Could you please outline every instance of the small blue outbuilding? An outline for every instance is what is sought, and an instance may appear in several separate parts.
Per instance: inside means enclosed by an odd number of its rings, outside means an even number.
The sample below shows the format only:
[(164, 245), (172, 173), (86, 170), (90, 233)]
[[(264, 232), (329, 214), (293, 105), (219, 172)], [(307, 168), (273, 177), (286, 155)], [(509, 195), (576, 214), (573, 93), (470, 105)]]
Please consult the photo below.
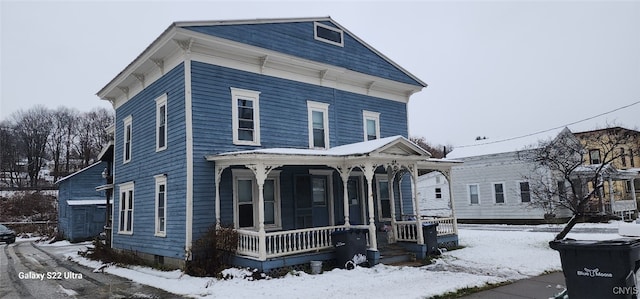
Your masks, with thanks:
[(61, 179), (57, 181), (59, 193), (58, 200), (58, 230), (64, 239), (74, 242), (82, 241), (94, 238), (104, 231), (106, 215), (106, 196), (105, 191), (96, 191), (96, 187), (104, 184), (103, 172), (107, 166), (107, 162), (100, 161)]

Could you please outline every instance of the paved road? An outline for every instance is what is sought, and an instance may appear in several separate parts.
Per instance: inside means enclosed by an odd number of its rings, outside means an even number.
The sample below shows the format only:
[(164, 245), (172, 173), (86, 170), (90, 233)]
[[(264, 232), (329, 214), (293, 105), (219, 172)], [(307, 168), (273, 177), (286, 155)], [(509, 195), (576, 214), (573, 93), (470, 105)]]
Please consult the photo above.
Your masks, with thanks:
[(53, 247), (42, 247), (35, 245), (31, 242), (18, 240), (15, 244), (7, 245), (0, 245), (0, 299), (27, 298), (174, 298), (180, 298), (180, 296), (140, 284), (115, 276), (104, 273), (94, 273), (92, 269), (87, 268), (67, 260)]

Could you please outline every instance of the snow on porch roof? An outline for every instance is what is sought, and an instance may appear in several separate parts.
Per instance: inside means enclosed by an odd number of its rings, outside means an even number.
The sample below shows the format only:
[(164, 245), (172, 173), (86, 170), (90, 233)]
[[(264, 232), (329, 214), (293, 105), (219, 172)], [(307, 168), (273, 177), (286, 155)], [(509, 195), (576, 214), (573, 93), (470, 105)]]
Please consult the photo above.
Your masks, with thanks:
[(236, 157), (248, 155), (271, 155), (294, 156), (321, 156), (334, 157), (361, 156), (371, 154), (375, 152), (382, 152), (393, 147), (397, 147), (411, 156), (416, 156), (424, 158), (428, 158), (432, 155), (402, 136), (398, 135), (374, 140), (355, 143), (339, 146), (325, 150), (313, 149), (285, 148), (276, 148), (260, 149), (244, 151), (229, 152), (211, 155), (206, 155), (207, 160), (212, 161), (232, 157)]

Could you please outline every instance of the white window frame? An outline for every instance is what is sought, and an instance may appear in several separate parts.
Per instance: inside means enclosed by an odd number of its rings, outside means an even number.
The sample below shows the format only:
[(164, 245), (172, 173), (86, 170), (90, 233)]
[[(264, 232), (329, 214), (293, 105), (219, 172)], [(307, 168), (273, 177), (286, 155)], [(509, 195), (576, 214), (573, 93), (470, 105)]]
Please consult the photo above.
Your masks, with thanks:
[[(337, 46), (342, 47), (344, 47), (344, 34), (343, 30), (323, 24), (318, 22), (314, 22), (314, 39), (320, 41)], [(331, 30), (332, 31), (338, 32), (340, 35), (340, 41), (339, 43), (331, 40), (326, 39), (322, 37), (318, 36), (318, 27), (320, 27)]]
[[(506, 198), (506, 191), (505, 186), (507, 185), (503, 182), (495, 182), (491, 184), (492, 188), (492, 193), (495, 205), (496, 204), (506, 204), (507, 199)], [(496, 185), (502, 185), (502, 196), (503, 202), (498, 202), (497, 199), (497, 194), (495, 189), (496, 187)]]
[(389, 203), (389, 207), (390, 217), (383, 217), (382, 212), (382, 204), (380, 195), (381, 195), (380, 191), (380, 187), (379, 187), (381, 182), (386, 182), (388, 186), (388, 190), (394, 193), (392, 183), (388, 179), (387, 174), (381, 175), (377, 175), (376, 173), (375, 177), (376, 191), (375, 190), (376, 195), (376, 199), (378, 212), (378, 219), (381, 221), (390, 221), (392, 218), (391, 205), (395, 204), (391, 199), (390, 195), (386, 193)]
[[(247, 145), (260, 146), (260, 129), (259, 96), (261, 92), (250, 90), (231, 87), (230, 86), (232, 103), (232, 127), (233, 143), (237, 145)], [(240, 140), (238, 131), (239, 129), (238, 100), (238, 99), (251, 100), (253, 103), (253, 140)]]
[[(479, 184), (467, 184), (466, 187), (467, 193), (467, 197), (470, 205), (479, 205), (480, 203), (480, 188)], [(477, 198), (478, 203), (473, 203), (471, 200), (471, 191), (470, 187), (472, 186), (475, 186), (476, 188), (478, 200)]]
[[(168, 141), (167, 139), (168, 135), (167, 130), (168, 132), (168, 113), (167, 94), (165, 94), (156, 99), (156, 152), (158, 152), (167, 149), (167, 145)], [(164, 117), (164, 132), (162, 133), (164, 138), (164, 145), (160, 145), (159, 141), (161, 132), (160, 133), (161, 121)], [(164, 105), (164, 116), (160, 112), (160, 108)]]
[[(123, 119), (123, 164), (125, 164), (131, 161), (132, 157), (133, 134), (132, 125), (132, 116), (130, 115)], [(129, 140), (127, 137), (127, 128), (129, 128)], [(127, 150), (127, 142), (129, 146)], [(128, 159), (127, 156), (127, 152), (128, 154)]]
[[(119, 185), (119, 204), (118, 217), (119, 215), (118, 224), (118, 234), (123, 234), (132, 235), (134, 227), (133, 227), (135, 200), (135, 186), (133, 182), (128, 182)], [(129, 217), (127, 212), (131, 211), (130, 212), (131, 216)], [(129, 230), (127, 230), (127, 226), (131, 226)]]
[[(166, 237), (167, 217), (167, 176), (164, 174), (154, 176), (155, 182), (155, 236), (160, 237)], [(159, 212), (160, 202), (160, 185), (164, 186), (163, 207), (163, 213), (161, 216)], [(164, 225), (162, 228), (160, 218), (164, 219)]]
[[(232, 169), (233, 185), (234, 222), (236, 228), (257, 230), (259, 226), (258, 219), (258, 206), (259, 202), (258, 193), (258, 187), (254, 173), (248, 169)], [(247, 180), (252, 180), (252, 194), (253, 216), (253, 227), (239, 227), (239, 205), (237, 183), (238, 179)], [(274, 224), (265, 224), (265, 230), (282, 230), (280, 178), (281, 170), (272, 170), (267, 177), (267, 180), (274, 180)]]
[[(308, 115), (308, 122), (309, 144), (309, 148), (314, 149), (330, 149), (329, 140), (329, 104), (320, 102), (311, 101), (307, 101)], [(323, 113), (323, 119), (324, 141), (325, 147), (315, 147), (314, 144), (313, 119), (312, 116), (314, 111), (318, 111)]]
[(367, 121), (369, 120), (373, 120), (375, 124), (375, 130), (376, 138), (374, 139), (380, 139), (380, 114), (379, 112), (375, 112), (363, 110), (363, 125), (364, 141), (368, 141), (369, 140), (368, 135)]

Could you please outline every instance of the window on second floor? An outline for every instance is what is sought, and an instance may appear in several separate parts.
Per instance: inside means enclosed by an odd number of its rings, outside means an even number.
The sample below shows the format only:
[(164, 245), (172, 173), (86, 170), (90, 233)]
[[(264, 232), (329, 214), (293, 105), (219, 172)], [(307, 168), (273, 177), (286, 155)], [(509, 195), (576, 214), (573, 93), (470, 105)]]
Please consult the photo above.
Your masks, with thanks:
[(156, 151), (160, 151), (167, 148), (167, 96), (166, 94), (156, 99)]
[(435, 198), (437, 199), (441, 199), (442, 197), (442, 189), (440, 188), (435, 188)]
[(127, 116), (123, 121), (124, 124), (123, 129), (123, 163), (126, 163), (130, 161), (132, 156), (132, 116)]
[(329, 126), (328, 122), (329, 104), (311, 101), (307, 101), (308, 115), (309, 139), (309, 148), (316, 148), (325, 149), (329, 148)]
[(364, 137), (364, 141), (379, 139), (380, 138), (380, 134), (379, 119), (380, 113), (363, 110), (363, 121)]
[(620, 153), (621, 163), (622, 167), (626, 167), (627, 166), (625, 150), (626, 149), (622, 148), (620, 149)]
[(239, 145), (260, 145), (260, 130), (259, 107), (259, 98), (260, 92), (235, 88), (231, 87), (232, 103), (232, 115), (233, 143)]
[(591, 149), (593, 150), (589, 150), (589, 156), (590, 164), (601, 164), (600, 151), (601, 150), (595, 149)]

